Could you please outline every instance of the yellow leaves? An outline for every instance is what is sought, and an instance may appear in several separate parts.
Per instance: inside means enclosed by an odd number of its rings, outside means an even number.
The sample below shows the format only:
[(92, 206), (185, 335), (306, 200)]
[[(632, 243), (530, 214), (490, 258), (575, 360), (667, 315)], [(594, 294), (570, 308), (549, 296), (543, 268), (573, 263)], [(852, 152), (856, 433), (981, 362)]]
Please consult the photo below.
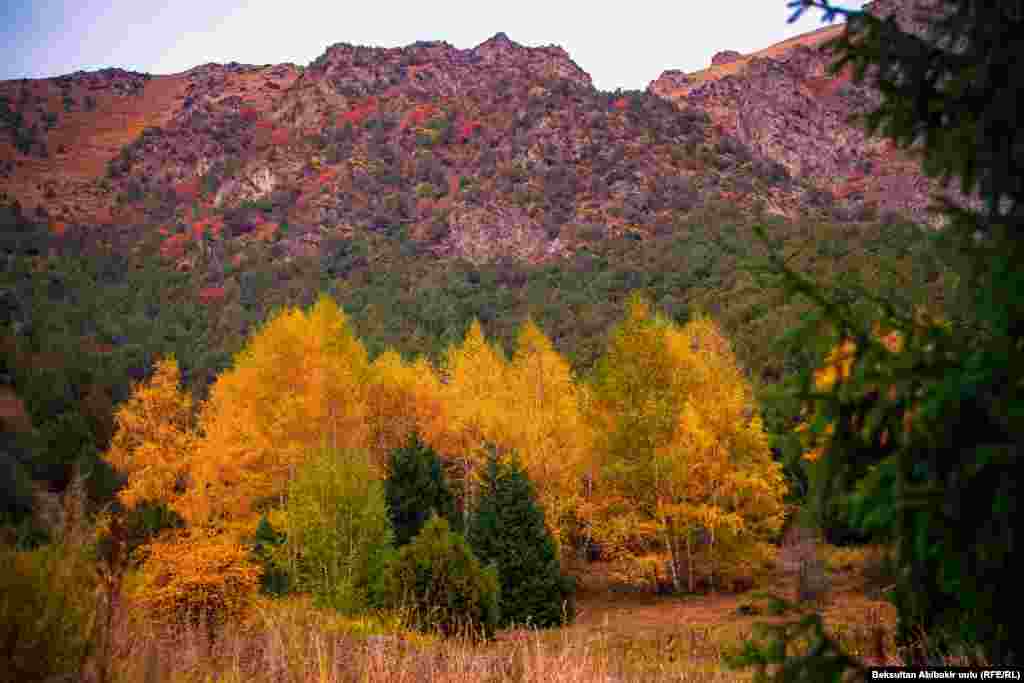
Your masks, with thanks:
[(117, 430), (105, 458), (114, 466), (129, 476), (128, 484), (119, 494), (120, 501), (129, 508), (147, 500), (160, 500), (174, 502), (177, 498), (177, 486), (187, 470), (197, 439), (194, 427), (192, 399), (188, 393), (180, 389), (180, 370), (173, 356), (157, 362), (154, 374), (150, 380), (135, 386), (131, 398), (118, 409), (115, 419)]
[(479, 322), (474, 320), (461, 345), (451, 347), (447, 350), (443, 374), (446, 381), (441, 391), (448, 413), (451, 431), (441, 445), (440, 451), (465, 456), (480, 448), (484, 441), (502, 444), (506, 425), (508, 397), (506, 373), (507, 365), (499, 352), (486, 342)]
[[(698, 318), (683, 327), (654, 315), (643, 299), (633, 299), (590, 385), (578, 382), (551, 342), (531, 320), (522, 325), (511, 362), (485, 339), (481, 325), (474, 321), (462, 342), (448, 349), (440, 372), (422, 357), (411, 364), (390, 350), (371, 362), (337, 303), (324, 296), (310, 310), (285, 309), (265, 323), (215, 383), (194, 427), (191, 399), (178, 388), (179, 374), (173, 359), (159, 364), (151, 382), (139, 386), (118, 415), (118, 430), (108, 458), (130, 476), (123, 498), (129, 505), (150, 497), (170, 504), (189, 524), (187, 533), (150, 544), (144, 600), (160, 614), (191, 614), (210, 605), (226, 613), (238, 612), (259, 573), (246, 562), (242, 540), (252, 533), (268, 500), (282, 502), (295, 473), (324, 445), (336, 450), (367, 449), (378, 464), (415, 429), (432, 448), (458, 464), (470, 499), (485, 441), (519, 454), (556, 538), (570, 511), (621, 552), (647, 544), (671, 522), (680, 529), (701, 527), (735, 535), (759, 535), (779, 520), (785, 481), (771, 454), (751, 390), (724, 335), (710, 319)], [(270, 519), (288, 522), (272, 509)]]
[[(855, 342), (848, 339), (843, 341), (829, 352), (821, 368), (814, 371), (815, 388), (819, 391), (824, 392), (831, 390), (839, 383), (849, 379), (857, 349)], [(902, 331), (897, 330), (886, 330), (876, 321), (872, 327), (874, 337), (891, 353), (896, 354), (903, 352), (905, 341)], [(834, 425), (828, 424), (822, 434), (808, 441), (808, 450), (803, 456), (804, 461), (815, 462), (821, 458), (834, 431)], [(949, 322), (919, 307), (914, 312), (915, 324), (920, 329), (936, 328), (946, 330), (950, 329)], [(918, 411), (914, 407), (904, 417), (904, 431), (910, 431), (913, 414)], [(887, 431), (882, 433), (880, 441), (883, 446), (888, 444), (890, 436)], [(888, 393), (889, 400), (894, 400), (896, 390), (895, 386), (890, 386)], [(808, 423), (803, 423), (797, 427), (797, 432), (808, 432)]]
[(393, 449), (404, 444), (412, 430), (417, 429), (426, 443), (434, 443), (446, 426), (445, 412), (441, 397), (441, 383), (429, 362), (423, 358), (418, 358), (412, 364), (405, 363), (396, 351), (388, 350), (377, 358), (371, 365), (371, 383), (367, 396), (366, 418), (368, 426), (370, 448), (379, 463)]
[[(604, 435), (597, 447), (603, 452), (605, 478), (600, 495), (625, 495), (633, 508), (645, 510), (656, 519), (658, 531), (668, 535), (671, 552), (678, 552), (677, 535), (699, 528), (754, 540), (782, 524), (785, 481), (779, 464), (774, 461), (751, 387), (738, 364), (728, 339), (711, 319), (699, 316), (682, 327), (652, 314), (645, 301), (633, 299), (623, 322), (613, 335), (607, 355), (600, 362), (593, 389), (596, 399), (588, 411), (593, 426)], [(598, 532), (612, 531), (607, 519), (595, 521)], [(592, 511), (605, 516), (613, 511), (599, 506)]]
[(814, 372), (815, 388), (820, 391), (827, 391), (833, 388), (837, 382), (845, 381), (849, 378), (856, 349), (855, 343), (850, 340), (846, 340), (837, 347), (831, 350), (826, 359), (823, 367)]
[(589, 428), (581, 414), (579, 392), (568, 364), (532, 320), (527, 320), (520, 328), (517, 341), (517, 349), (507, 373), (507, 403), (505, 409), (510, 418), (506, 426), (507, 445), (517, 451), (528, 474), (535, 485), (550, 528), (557, 541), (561, 536), (558, 524), (563, 514), (577, 503), (580, 474), (585, 466), (592, 440)]
[(210, 398), (201, 418), (205, 436), (198, 448), (198, 461), (203, 464), (196, 473), (200, 485), (194, 488), (190, 521), (197, 522), (223, 516), (245, 516), (251, 514), (253, 502), (279, 493), (294, 467), (324, 442), (340, 448), (364, 447), (369, 438), (365, 416), (369, 366), (365, 349), (352, 333), (343, 312), (332, 299), (323, 296), (309, 312), (289, 308), (270, 320), (239, 354), (234, 367), (221, 375), (212, 388)]

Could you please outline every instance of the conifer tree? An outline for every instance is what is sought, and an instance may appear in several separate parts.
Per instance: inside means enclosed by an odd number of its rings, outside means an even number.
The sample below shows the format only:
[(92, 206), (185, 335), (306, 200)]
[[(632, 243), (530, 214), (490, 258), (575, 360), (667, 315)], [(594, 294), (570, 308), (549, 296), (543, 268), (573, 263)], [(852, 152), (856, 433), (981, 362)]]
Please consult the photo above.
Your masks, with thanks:
[(500, 618), (500, 589), (496, 568), (493, 564), (484, 567), (462, 535), (452, 531), (447, 521), (433, 514), (416, 537), (400, 550), (384, 571), (385, 594), (391, 606), (407, 610), (408, 625), (420, 631), (436, 631), (445, 636), (462, 635), (483, 635), (486, 639), (493, 636)]
[(560, 624), (574, 616), (572, 580), (562, 574), (553, 539), (546, 525), (543, 511), (537, 501), (534, 488), (516, 457), (500, 460), (496, 449), (491, 446), (483, 474), (479, 501), (473, 516), (468, 537), (475, 554), (485, 563), (494, 562), (498, 569), (502, 600), (502, 623), (507, 624), (526, 624), (544, 627)]
[(404, 546), (416, 536), (433, 513), (446, 519), (456, 528), (460, 520), (455, 507), (455, 500), (448, 486), (439, 456), (433, 449), (423, 443), (416, 431), (409, 436), (407, 444), (390, 452), (385, 489), (386, 500), (395, 535), (395, 547)]
[(253, 554), (257, 563), (262, 566), (263, 572), (261, 579), (261, 591), (266, 594), (281, 596), (289, 591), (288, 573), (275, 562), (274, 550), (285, 543), (285, 536), (273, 527), (266, 515), (261, 518), (253, 539)]
[[(880, 131), (900, 147), (921, 149), (923, 171), (946, 182), (957, 175), (964, 195), (978, 190), (987, 207), (980, 213), (939, 200), (950, 221), (935, 237), (961, 276), (959, 292), (970, 303), (944, 324), (932, 319), (922, 325), (915, 313), (867, 296), (862, 287), (852, 305), (849, 291), (811, 281), (788, 268), (780, 255), (772, 253), (772, 272), (783, 275), (787, 292), (808, 297), (822, 313), (797, 333), (828, 348), (851, 347), (848, 372), (827, 392), (815, 390), (813, 373), (804, 373), (798, 395), (815, 406), (817, 416), (809, 431), (828, 440), (815, 461), (813, 502), (820, 512), (834, 496), (851, 493), (850, 522), (893, 543), (898, 580), (891, 594), (898, 616), (897, 640), (908, 664), (936, 663), (953, 654), (973, 662), (1012, 667), (1021, 661), (1021, 638), (1014, 628), (1020, 619), (1007, 596), (1017, 581), (1019, 562), (1015, 562), (1016, 472), (1024, 442), (1024, 353), (1024, 277), (1021, 229), (1024, 220), (1024, 148), (1017, 113), (1022, 74), (1010, 66), (1018, 61), (1024, 20), (1019, 3), (972, 0), (937, 0), (913, 14), (930, 28), (926, 37), (904, 32), (893, 18), (882, 21), (867, 12), (845, 11), (824, 0), (790, 0), (796, 18), (809, 7), (824, 8), (826, 21), (840, 13), (849, 19), (841, 36), (823, 46), (839, 56), (830, 73), (852, 64), (859, 82), (871, 67), (870, 84), (882, 92), (881, 106), (867, 116), (868, 132)], [(760, 666), (760, 681), (772, 664), (778, 681), (840, 681), (847, 670), (863, 668), (825, 634), (820, 618), (778, 627), (776, 641), (763, 650), (749, 649), (743, 661)], [(871, 334), (876, 324), (900, 334), (903, 349), (895, 354)], [(809, 629), (815, 652), (787, 659), (787, 647)], [(919, 647), (921, 632), (927, 635), (927, 646)]]

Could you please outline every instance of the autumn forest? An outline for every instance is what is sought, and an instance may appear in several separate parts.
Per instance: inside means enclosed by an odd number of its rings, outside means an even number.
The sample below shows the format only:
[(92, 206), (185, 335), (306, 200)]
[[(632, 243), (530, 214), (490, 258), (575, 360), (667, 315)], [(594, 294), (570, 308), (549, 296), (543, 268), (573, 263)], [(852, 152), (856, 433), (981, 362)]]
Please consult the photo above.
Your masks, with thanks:
[(1007, 596), (1019, 578), (1015, 541), (1017, 460), (1024, 447), (1022, 174), (1014, 76), (1023, 19), (1004, 3), (930, 0), (932, 14), (915, 19), (904, 0), (875, 0), (858, 13), (818, 0), (792, 0), (792, 22), (811, 7), (847, 20), (751, 54), (721, 51), (702, 72), (665, 71), (646, 91), (600, 92), (561, 47), (524, 47), (500, 33), (470, 50), (431, 40), (396, 49), (334, 44), (308, 66), (208, 64), (164, 77), (112, 69), (0, 84), (0, 683), (270, 683), (416, 681), (840, 683), (872, 677), (869, 667), (1020, 666), (1019, 617)]

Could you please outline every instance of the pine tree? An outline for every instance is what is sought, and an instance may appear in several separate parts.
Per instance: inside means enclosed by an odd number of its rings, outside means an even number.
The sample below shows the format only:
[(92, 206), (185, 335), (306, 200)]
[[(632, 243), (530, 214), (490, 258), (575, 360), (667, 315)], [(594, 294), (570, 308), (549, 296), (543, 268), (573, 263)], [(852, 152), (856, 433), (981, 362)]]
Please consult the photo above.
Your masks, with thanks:
[(286, 540), (284, 534), (274, 529), (266, 515), (261, 518), (253, 539), (253, 553), (255, 561), (262, 566), (263, 572), (261, 579), (261, 591), (266, 594), (278, 596), (286, 594), (289, 590), (288, 573), (275, 562), (275, 549), (284, 544)]
[[(947, 325), (933, 319), (922, 325), (915, 313), (866, 296), (862, 287), (851, 305), (850, 292), (812, 281), (794, 272), (773, 252), (771, 271), (783, 275), (787, 292), (807, 297), (817, 305), (827, 325), (804, 328), (802, 337), (827, 349), (852, 346), (848, 373), (828, 392), (815, 390), (813, 373), (804, 373), (797, 396), (816, 407), (812, 433), (828, 439), (815, 461), (813, 501), (820, 512), (837, 495), (851, 494), (850, 521), (893, 542), (898, 580), (892, 594), (898, 616), (897, 640), (908, 664), (934, 663), (953, 653), (975, 662), (1011, 666), (1021, 663), (1021, 636), (1013, 634), (1019, 618), (1006, 596), (1013, 591), (1019, 571), (1015, 558), (1016, 470), (1024, 443), (1024, 302), (1024, 242), (1019, 235), (1024, 223), (1024, 148), (1017, 105), (1024, 75), (1012, 67), (1019, 57), (1024, 18), (1019, 3), (972, 0), (937, 0), (929, 13), (915, 13), (931, 28), (927, 38), (905, 33), (892, 18), (883, 22), (870, 14), (832, 7), (827, 0), (791, 0), (795, 19), (809, 7), (823, 7), (827, 20), (839, 13), (849, 18), (842, 36), (824, 45), (840, 57), (829, 69), (833, 75), (850, 63), (859, 82), (871, 66), (870, 83), (883, 93), (881, 106), (867, 116), (869, 133), (879, 130), (903, 149), (920, 144), (924, 172), (948, 180), (958, 175), (964, 195), (979, 190), (987, 208), (981, 213), (940, 202), (951, 221), (936, 237), (961, 277), (959, 291), (973, 305), (959, 309)], [(787, 645), (801, 636), (799, 625), (783, 625), (766, 651), (748, 651), (747, 663), (778, 665), (776, 681), (840, 681), (846, 670), (863, 668), (826, 635), (819, 619), (805, 622), (817, 644), (813, 655), (786, 659)], [(904, 347), (896, 354), (872, 336), (873, 324), (899, 332)], [(914, 643), (925, 632), (931, 652)]]
[(423, 443), (417, 432), (412, 432), (406, 445), (392, 450), (389, 457), (387, 477), (385, 481), (385, 492), (389, 513), (394, 530), (396, 547), (404, 546), (416, 536), (433, 513), (447, 519), (454, 527), (461, 521), (456, 511), (455, 500), (448, 486), (439, 456), (433, 449)]
[(505, 460), (500, 459), (495, 448), (491, 447), (483, 474), (479, 501), (473, 516), (468, 536), (471, 547), (482, 562), (494, 562), (498, 568), (502, 600), (502, 623), (507, 624), (526, 624), (544, 627), (557, 625), (574, 616), (573, 595), (574, 587), (570, 579), (562, 574), (552, 537), (546, 525), (543, 511), (537, 502), (535, 490), (516, 457)]

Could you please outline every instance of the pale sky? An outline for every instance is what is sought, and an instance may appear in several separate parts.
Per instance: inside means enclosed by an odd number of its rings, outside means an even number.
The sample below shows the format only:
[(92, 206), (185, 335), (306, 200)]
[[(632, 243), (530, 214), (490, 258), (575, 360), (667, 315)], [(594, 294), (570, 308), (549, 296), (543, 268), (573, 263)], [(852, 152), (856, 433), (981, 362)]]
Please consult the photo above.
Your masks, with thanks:
[[(799, 22), (789, 25), (787, 0), (670, 0), (666, 2), (577, 0), (450, 1), (440, 0), (335, 0), (323, 3), (312, 0), (177, 0), (173, 2), (138, 0), (0, 0), (0, 79), (51, 77), (76, 71), (115, 67), (155, 74), (177, 73), (207, 62), (260, 64), (290, 62), (306, 66), (334, 42), (385, 47), (403, 46), (419, 40), (443, 40), (461, 49), (472, 48), (501, 30), (515, 41), (526, 46), (561, 45), (581, 68), (589, 73), (598, 89), (643, 89), (665, 69), (693, 71), (706, 67), (715, 51), (730, 49), (746, 53), (823, 26), (821, 10), (808, 10)], [(834, 3), (845, 8), (861, 8), (861, 0)]]

